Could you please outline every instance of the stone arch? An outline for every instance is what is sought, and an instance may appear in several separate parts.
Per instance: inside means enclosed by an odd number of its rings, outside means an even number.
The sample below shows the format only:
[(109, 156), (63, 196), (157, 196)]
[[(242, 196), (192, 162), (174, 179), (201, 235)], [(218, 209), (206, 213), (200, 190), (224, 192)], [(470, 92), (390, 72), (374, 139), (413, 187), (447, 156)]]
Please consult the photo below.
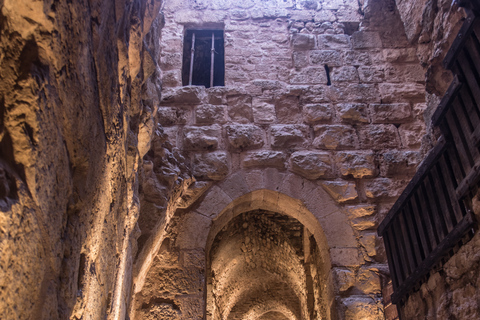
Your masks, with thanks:
[[(359, 265), (360, 253), (355, 235), (346, 215), (330, 194), (325, 191), (320, 181), (310, 181), (296, 174), (283, 171), (273, 168), (241, 169), (228, 176), (225, 180), (212, 185), (195, 203), (188, 208), (180, 210), (181, 217), (178, 223), (178, 235), (176, 241), (179, 250), (202, 250), (205, 255), (205, 261), (217, 233), (235, 217), (243, 213), (258, 209), (274, 212), (294, 218), (307, 228), (310, 233), (314, 238), (319, 250), (323, 280), (325, 284), (325, 302), (327, 318), (334, 318), (335, 308), (335, 298), (338, 294), (335, 283), (335, 277), (332, 266), (350, 266)], [(135, 292), (139, 294), (142, 290), (143, 283), (136, 282)], [(148, 277), (149, 266), (144, 277)]]

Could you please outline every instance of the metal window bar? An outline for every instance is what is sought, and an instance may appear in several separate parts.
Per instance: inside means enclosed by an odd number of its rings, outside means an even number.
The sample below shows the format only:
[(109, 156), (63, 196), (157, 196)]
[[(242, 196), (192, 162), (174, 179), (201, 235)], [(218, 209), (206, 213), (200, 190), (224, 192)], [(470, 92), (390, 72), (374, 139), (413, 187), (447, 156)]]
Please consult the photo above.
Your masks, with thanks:
[(190, 64), (189, 77), (189, 86), (193, 85), (192, 84), (193, 72), (193, 67), (195, 51), (195, 33), (193, 33), (192, 36), (191, 54)]
[(214, 41), (215, 41), (214, 32), (212, 32), (211, 52), (211, 61), (210, 78), (210, 87), (213, 87), (214, 79), (214, 52), (215, 54)]

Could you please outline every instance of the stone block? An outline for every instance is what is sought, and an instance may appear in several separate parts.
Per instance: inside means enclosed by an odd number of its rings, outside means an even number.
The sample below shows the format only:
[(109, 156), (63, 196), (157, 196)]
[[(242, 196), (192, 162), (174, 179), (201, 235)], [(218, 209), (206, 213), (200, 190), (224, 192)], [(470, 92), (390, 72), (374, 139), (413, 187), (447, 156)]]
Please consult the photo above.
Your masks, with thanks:
[(207, 96), (205, 101), (209, 104), (216, 105), (226, 105), (225, 93), (226, 91), (224, 87), (212, 87), (206, 89)]
[(358, 71), (359, 77), (361, 82), (368, 83), (379, 83), (384, 81), (385, 77), (384, 68), (380, 66), (359, 66)]
[(200, 104), (205, 95), (205, 87), (201, 86), (187, 86), (165, 90), (162, 93), (162, 97), (161, 104), (175, 103), (188, 104)]
[(310, 34), (298, 33), (292, 35), (292, 43), (294, 50), (305, 50), (314, 49), (315, 47), (315, 36)]
[(370, 297), (366, 295), (367, 296), (357, 296), (351, 297), (344, 299), (342, 303), (345, 309), (345, 313), (344, 320), (357, 320), (361, 319), (378, 320), (384, 320), (383, 310), (379, 308), (375, 300)]
[(352, 45), (354, 49), (382, 48), (382, 42), (380, 36), (378, 32), (357, 31), (352, 34)]
[(310, 151), (302, 151), (293, 153), (290, 159), (290, 167), (291, 171), (296, 173), (306, 178), (311, 180), (315, 180), (321, 178), (325, 178), (325, 179), (334, 177), (333, 166), (332, 161), (329, 153)]
[(368, 123), (369, 121), (367, 109), (367, 105), (360, 103), (342, 103), (336, 105), (337, 113), (343, 122), (352, 123)]
[(411, 108), (409, 103), (399, 103), (395, 104), (370, 104), (371, 109), (372, 119), (373, 123), (403, 123), (411, 120), (412, 116)]
[(245, 20), (249, 18), (249, 15), (247, 11), (245, 10), (233, 9), (235, 10), (230, 10), (230, 16), (232, 20)]
[(340, 210), (320, 219), (320, 222), (322, 226), (330, 248), (350, 247), (354, 247), (358, 244), (352, 228), (347, 219), (345, 215)]
[(197, 179), (210, 180), (221, 180), (226, 177), (229, 171), (229, 166), (228, 157), (225, 152), (212, 152), (214, 153), (200, 154), (195, 154), (193, 162), (193, 174)]
[[(314, 21), (317, 23), (329, 22), (333, 22), (336, 20), (336, 16), (335, 15), (332, 11), (328, 10), (321, 10), (317, 12), (316, 12), (314, 16)], [(318, 33), (322, 33), (324, 32), (320, 32)]]
[(411, 64), (407, 65), (404, 64), (400, 65), (391, 65), (385, 68), (385, 77), (386, 81), (391, 82), (419, 82), (421, 83), (425, 81), (425, 71), (422, 67), (417, 64)]
[(337, 10), (341, 8), (344, 4), (344, 0), (330, 0), (328, 1), (324, 1), (322, 4), (322, 9), (325, 10)]
[(303, 107), (303, 118), (304, 122), (308, 124), (313, 124), (328, 121), (332, 119), (332, 114), (334, 113), (332, 104), (308, 104)]
[(355, 183), (351, 182), (343, 181), (326, 181), (322, 183), (322, 187), (330, 194), (333, 199), (339, 203), (344, 203), (344, 202), (356, 200), (358, 198), (358, 194), (356, 188)]
[(234, 124), (226, 126), (226, 130), (227, 140), (229, 144), (230, 148), (236, 149), (243, 150), (262, 147), (264, 144), (265, 134), (263, 130), (259, 127), (254, 125), (246, 124)]
[(254, 99), (252, 105), (254, 122), (262, 124), (263, 123), (271, 123), (275, 121), (276, 119), (275, 106), (272, 104), (265, 101), (263, 101), (259, 99)]
[(357, 144), (357, 139), (355, 131), (353, 127), (341, 125), (318, 125), (314, 127), (315, 134), (315, 138), (313, 144), (315, 148), (324, 149), (340, 150), (341, 149), (354, 149)]
[(268, 166), (280, 168), (284, 168), (285, 166), (286, 157), (284, 153), (279, 151), (275, 151), (261, 150), (263, 151), (251, 152), (246, 154), (243, 160), (243, 167), (263, 167)]
[(343, 64), (343, 58), (340, 51), (334, 50), (314, 50), (309, 52), (311, 64), (327, 65), (330, 67), (335, 67), (344, 65)]
[(377, 171), (375, 163), (375, 155), (372, 153), (346, 152), (338, 152), (335, 157), (337, 166), (340, 172), (343, 177), (352, 177), (358, 179), (364, 178), (373, 177), (377, 175)]
[(367, 255), (372, 258), (376, 256), (377, 254), (377, 244), (379, 240), (377, 237), (376, 233), (372, 232), (367, 232), (369, 233), (362, 233), (361, 237), (359, 239), (361, 245), (365, 250)]
[(390, 177), (398, 175), (408, 175), (412, 176), (415, 172), (417, 167), (420, 162), (421, 156), (418, 152), (414, 151), (407, 151), (392, 150), (383, 152), (380, 160), (380, 174), (385, 177)]
[(303, 68), (309, 66), (310, 62), (309, 57), (309, 51), (294, 51), (293, 54), (293, 63), (295, 68)]
[(230, 198), (235, 199), (241, 196), (250, 192), (250, 190), (246, 182), (244, 172), (239, 170), (238, 172), (230, 176), (222, 182), (219, 186)]
[(235, 122), (242, 123), (248, 123), (253, 121), (252, 98), (248, 95), (227, 95), (228, 115), (230, 120)]
[(352, 270), (348, 269), (344, 269), (334, 268), (335, 272), (336, 282), (338, 286), (338, 289), (340, 293), (344, 293), (351, 289), (355, 284), (355, 274)]
[(291, 71), (289, 77), (289, 84), (327, 84), (327, 79), (326, 72), (324, 67), (308, 67), (298, 71), (294, 70)]
[(299, 102), (299, 97), (296, 95), (287, 95), (285, 96), (283, 95), (278, 97), (275, 102), (275, 106), (276, 114), (279, 123), (296, 123), (300, 122), (301, 118), (301, 108)]
[(355, 286), (358, 290), (364, 294), (369, 295), (374, 295), (381, 294), (381, 284), (379, 275), (377, 269), (371, 269), (363, 267), (358, 270)]
[(220, 212), (228, 205), (233, 201), (222, 189), (217, 186), (213, 186), (195, 211), (196, 211), (202, 215), (213, 218), (217, 217)]
[(374, 84), (355, 83), (343, 82), (334, 82), (332, 86), (328, 86), (328, 88), (326, 92), (329, 99), (334, 102), (349, 103), (355, 102), (362, 103), (381, 103), (380, 93)]
[(251, 191), (259, 190), (265, 188), (264, 174), (264, 170), (250, 170), (245, 172), (245, 180), (248, 187)]
[(382, 53), (385, 60), (385, 61), (393, 63), (405, 63), (418, 62), (418, 61), (415, 48), (402, 48), (398, 49), (384, 49)]
[(352, 66), (347, 66), (343, 67), (333, 68), (333, 69), (331, 73), (331, 78), (333, 83), (338, 82), (357, 82), (359, 81), (359, 77), (356, 68)]
[(225, 123), (226, 119), (226, 106), (222, 105), (213, 105), (207, 104), (209, 105), (201, 105), (196, 107), (195, 112), (195, 120), (197, 124), (211, 124), (216, 123), (220, 124)]
[(343, 50), (352, 48), (351, 47), (350, 38), (348, 35), (342, 34), (322, 34), (317, 36), (318, 46), (318, 48), (323, 50), (332, 49), (339, 49)]
[(356, 247), (354, 248), (330, 248), (330, 255), (331, 261), (333, 266), (348, 267), (356, 267), (362, 264), (362, 259), (360, 253)]
[(386, 148), (395, 148), (399, 147), (399, 142), (397, 130), (394, 125), (388, 125), (381, 124), (377, 125), (369, 125), (359, 128), (359, 137), (361, 146), (366, 149), (378, 150)]
[(200, 127), (186, 126), (184, 129), (183, 149), (188, 150), (213, 150), (217, 149), (221, 135), (221, 127), (218, 125), (213, 125), (211, 126)]
[(303, 145), (308, 134), (308, 127), (304, 125), (272, 125), (270, 130), (271, 144), (272, 148), (282, 148), (299, 147)]
[(159, 122), (163, 126), (170, 126), (180, 124), (186, 124), (190, 113), (190, 111), (186, 109), (175, 107), (159, 107), (157, 113), (157, 118)]
[(365, 193), (368, 198), (375, 199), (394, 198), (398, 197), (402, 193), (408, 182), (404, 180), (395, 180), (387, 178), (378, 178), (365, 182)]
[(344, 54), (344, 58), (345, 64), (356, 66), (367, 66), (372, 64), (372, 61), (370, 53), (365, 52), (361, 51), (345, 51)]
[(178, 234), (175, 241), (175, 245), (180, 249), (185, 249), (189, 250), (194, 249), (204, 249), (206, 245), (208, 233), (203, 230), (209, 230), (211, 223), (211, 218), (205, 216), (194, 212), (189, 212), (181, 217), (179, 224), (179, 229)]
[(403, 100), (410, 102), (410, 101), (419, 102), (425, 102), (425, 88), (422, 84), (412, 83), (392, 84), (394, 83), (380, 83), (379, 88), (380, 94), (383, 102), (387, 103), (396, 102)]
[(416, 147), (420, 146), (422, 139), (426, 135), (425, 123), (421, 121), (416, 121), (418, 122), (402, 124), (398, 129), (402, 143), (406, 147)]

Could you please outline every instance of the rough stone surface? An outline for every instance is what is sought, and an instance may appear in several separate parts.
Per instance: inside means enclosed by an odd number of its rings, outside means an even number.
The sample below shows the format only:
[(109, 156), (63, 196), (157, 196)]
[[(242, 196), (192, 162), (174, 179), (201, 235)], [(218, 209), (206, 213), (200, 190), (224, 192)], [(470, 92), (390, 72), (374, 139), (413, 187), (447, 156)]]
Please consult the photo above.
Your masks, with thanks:
[(292, 171), (301, 175), (308, 179), (314, 180), (321, 178), (334, 178), (333, 165), (331, 157), (328, 153), (318, 152), (310, 152), (300, 151), (292, 154), (290, 158), (290, 167)]
[(251, 148), (263, 147), (265, 137), (264, 139), (265, 134), (263, 130), (259, 127), (254, 125), (245, 125), (238, 124), (234, 125), (230, 125), (226, 127), (227, 139), (231, 148), (243, 150)]

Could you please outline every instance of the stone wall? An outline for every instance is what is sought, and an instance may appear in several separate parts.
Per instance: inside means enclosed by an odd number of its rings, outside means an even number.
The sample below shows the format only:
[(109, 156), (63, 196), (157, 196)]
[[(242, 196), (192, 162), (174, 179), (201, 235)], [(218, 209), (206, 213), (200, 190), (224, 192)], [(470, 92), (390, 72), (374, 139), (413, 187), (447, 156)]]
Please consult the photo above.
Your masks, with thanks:
[[(436, 267), (418, 289), (409, 295), (401, 308), (402, 319), (474, 319), (480, 316), (479, 300), (480, 294), (477, 288), (479, 283), (479, 241), (480, 237), (477, 226), (473, 236), (464, 240), (465, 244), (450, 257), (446, 257), (441, 265)], [(458, 7), (457, 2), (445, 1), (404, 1), (398, 0), (397, 5), (404, 24), (408, 40), (417, 46), (416, 53), (427, 72), (426, 79), (427, 102), (428, 107), (425, 113), (425, 119), (427, 126), (431, 126), (430, 118), (450, 83), (453, 75), (442, 67), (442, 62), (455, 37), (456, 37), (466, 15), (464, 10)], [(479, 208), (478, 197), (474, 201), (474, 211), (478, 219)]]
[[(213, 1), (168, 1), (163, 10), (165, 24), (162, 30), (160, 64), (162, 71), (163, 93), (157, 117), (164, 134), (160, 140), (154, 139), (183, 157), (195, 180), (190, 185), (188, 201), (165, 201), (161, 205), (146, 197), (141, 207), (148, 208), (150, 217), (155, 217), (141, 251), (135, 266), (135, 302), (131, 314), (131, 318), (155, 317), (157, 310), (166, 309), (185, 319), (193, 305), (204, 307), (203, 294), (194, 293), (200, 284), (186, 280), (185, 287), (158, 292), (154, 288), (165, 286), (168, 281), (158, 277), (159, 272), (169, 268), (164, 256), (165, 248), (176, 253), (191, 247), (204, 258), (209, 253), (197, 242), (202, 233), (207, 234), (222, 208), (247, 191), (257, 190), (259, 186), (242, 189), (254, 175), (268, 180), (262, 184), (268, 190), (296, 193), (282, 179), (293, 176), (298, 181), (311, 181), (333, 199), (338, 213), (320, 222), (327, 237), (327, 250), (334, 260), (332, 269), (322, 271), (331, 283), (334, 302), (327, 307), (334, 312), (327, 317), (353, 319), (366, 315), (382, 319), (381, 284), (388, 276), (383, 248), (374, 230), (413, 174), (420, 159), (418, 151), (425, 133), (423, 114), (425, 103), (424, 71), (419, 65), (415, 44), (409, 44), (398, 12), (392, 1), (366, 1), (359, 7), (358, 1), (249, 1), (245, 2)], [(181, 71), (184, 31), (186, 26), (219, 26), (225, 30), (225, 87), (206, 88), (199, 86), (181, 87)], [(155, 152), (146, 162), (157, 175), (149, 183), (153, 184), (152, 195), (161, 195), (165, 187), (154, 160), (169, 157)], [(180, 257), (175, 267), (183, 280), (190, 274), (188, 263)], [(318, 202), (318, 209), (312, 209), (313, 214), (322, 214), (322, 203)], [(179, 228), (173, 226), (190, 225), (189, 218), (198, 225)], [(215, 214), (208, 211), (214, 205), (220, 208)], [(201, 263), (195, 267), (196, 273), (205, 268)], [(178, 175), (178, 170), (172, 172), (173, 182)], [(329, 85), (325, 67), (328, 66), (330, 81)], [(184, 238), (192, 235), (192, 245)], [(186, 298), (198, 297), (185, 304)], [(350, 234), (356, 239), (348, 243)], [(221, 190), (228, 188), (227, 197)], [(180, 237), (184, 242), (171, 241)]]
[(161, 3), (157, 1), (2, 1), (0, 5), (0, 162), (0, 312), (2, 319), (123, 319), (129, 299), (131, 283), (131, 261), (135, 250), (139, 201), (137, 172), (139, 160), (149, 148), (154, 113), (159, 99), (158, 75), (152, 55), (159, 48), (151, 45), (147, 51), (142, 42), (156, 18)]

